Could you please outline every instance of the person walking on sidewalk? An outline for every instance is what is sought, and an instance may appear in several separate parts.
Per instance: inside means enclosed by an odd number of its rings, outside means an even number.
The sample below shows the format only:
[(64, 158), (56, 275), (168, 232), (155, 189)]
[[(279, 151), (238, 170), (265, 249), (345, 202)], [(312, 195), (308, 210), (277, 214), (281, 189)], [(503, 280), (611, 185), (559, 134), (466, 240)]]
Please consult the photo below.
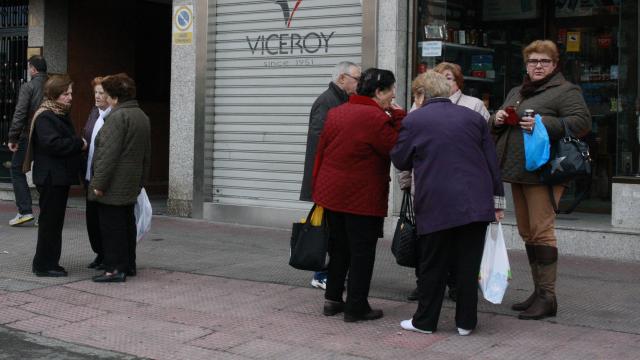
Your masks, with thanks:
[[(374, 264), (377, 239), (383, 235), (383, 221), (387, 213), (390, 165), (389, 152), (395, 143), (401, 119), (407, 113), (392, 102), (395, 97), (395, 77), (391, 71), (372, 68), (363, 72), (357, 88), (357, 95), (352, 95), (348, 102), (330, 110), (318, 144), (313, 173), (313, 199), (315, 203), (325, 208), (330, 234), (328, 275), (323, 313), (328, 317), (344, 311), (344, 322), (374, 320), (383, 317), (382, 310), (370, 308), (368, 297)], [(348, 273), (346, 304), (343, 300), (344, 285)]]
[[(104, 119), (109, 113), (111, 109), (107, 101), (105, 92), (102, 86), (103, 77), (95, 77), (91, 84), (94, 91), (94, 97), (95, 105), (91, 110), (87, 121), (83, 129), (83, 137), (88, 143), (88, 151), (84, 161), (84, 184), (87, 192), (92, 174), (92, 164), (95, 147), (95, 139), (98, 133), (104, 124)], [(87, 267), (102, 270), (104, 257), (101, 237), (99, 225), (98, 207), (98, 203), (89, 199), (88, 195), (86, 198), (86, 211), (85, 211), (87, 230), (91, 248), (96, 255), (95, 259)]]
[(47, 67), (45, 59), (42, 56), (36, 55), (28, 59), (28, 71), (32, 79), (21, 86), (10, 129), (8, 135), (8, 149), (13, 152), (10, 171), (16, 205), (18, 209), (18, 214), (8, 222), (10, 226), (15, 226), (29, 222), (34, 220), (32, 208), (32, 200), (30, 191), (26, 177), (22, 170), (28, 142), (29, 131), (31, 127), (31, 122), (35, 113), (42, 101), (44, 84), (47, 78)]
[(518, 114), (522, 114), (525, 109), (532, 109), (540, 116), (552, 143), (564, 137), (564, 127), (560, 121), (561, 117), (574, 134), (581, 136), (587, 134), (591, 127), (590, 115), (579, 87), (565, 80), (558, 67), (559, 55), (556, 45), (548, 40), (535, 40), (522, 50), (527, 72), (522, 85), (511, 89), (501, 107), (489, 121), (495, 137), (498, 156), (504, 182), (511, 183), (518, 232), (524, 241), (534, 285), (534, 292), (524, 301), (513, 305), (512, 310), (521, 311), (519, 319), (538, 319), (556, 315), (557, 305), (555, 290), (558, 254), (554, 224), (556, 215), (552, 201), (558, 203), (564, 189), (563, 185), (552, 186), (553, 201), (548, 186), (541, 183), (538, 171), (529, 172), (525, 170), (523, 131), (532, 131), (536, 123), (533, 117), (522, 117), (517, 126), (506, 125), (507, 112), (503, 109), (512, 105)]
[(477, 282), (487, 226), (492, 220), (500, 221), (504, 215), (504, 192), (493, 141), (486, 120), (477, 112), (453, 104), (449, 98), (450, 88), (445, 76), (429, 69), (423, 76), (426, 102), (421, 108), (409, 114), (402, 124), (397, 143), (391, 152), (391, 159), (396, 168), (406, 171), (413, 169), (415, 182), (415, 209), (418, 240), (417, 244), (419, 273), (418, 278), (419, 300), (418, 308), (412, 318), (401, 322), (401, 327), (406, 330), (429, 333), (436, 331), (445, 291), (446, 281), (451, 259), (455, 259), (458, 295), (455, 320), (460, 335), (469, 335), (477, 323)]
[(30, 136), (23, 168), (24, 173), (29, 171), (33, 158), (33, 181), (40, 195), (39, 202), (40, 210), (37, 245), (32, 267), (33, 272), (38, 276), (58, 277), (67, 275), (66, 270), (59, 265), (61, 251), (62, 233), (70, 185), (79, 184), (81, 168), (81, 152), (87, 149), (87, 144), (81, 137), (77, 136), (72, 122), (69, 117), (72, 100), (72, 81), (68, 75), (53, 75), (46, 82), (44, 88), (44, 101), (35, 113), (31, 126)]
[[(309, 118), (309, 126), (302, 184), (300, 194), (300, 200), (311, 202), (312, 198), (311, 190), (312, 174), (318, 140), (323, 129), (327, 113), (330, 109), (340, 105), (348, 101), (349, 96), (355, 93), (361, 72), (360, 67), (351, 62), (345, 61), (339, 63), (334, 67), (333, 78), (328, 87), (315, 101), (312, 106)], [(310, 285), (316, 288), (326, 289), (327, 271), (315, 272)]]
[(103, 79), (102, 86), (107, 96), (107, 101), (112, 109), (110, 113), (104, 120), (104, 125), (96, 137), (92, 165), (93, 174), (89, 187), (89, 200), (98, 202), (98, 220), (103, 247), (105, 272), (93, 278), (94, 282), (124, 282), (127, 276), (135, 276), (137, 272), (136, 265), (136, 226), (134, 212), (134, 207), (141, 190), (149, 175), (151, 146), (149, 118), (140, 108), (136, 99), (136, 84), (127, 74), (115, 74)]

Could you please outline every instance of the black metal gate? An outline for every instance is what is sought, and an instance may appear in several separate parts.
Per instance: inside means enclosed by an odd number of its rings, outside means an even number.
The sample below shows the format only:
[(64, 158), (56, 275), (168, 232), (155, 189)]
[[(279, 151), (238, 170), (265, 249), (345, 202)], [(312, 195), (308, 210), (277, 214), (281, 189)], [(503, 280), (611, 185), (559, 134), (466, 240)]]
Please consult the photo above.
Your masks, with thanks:
[(0, 165), (0, 182), (10, 181), (8, 167), (11, 155), (7, 148), (8, 134), (21, 84), (27, 80), (27, 60), (26, 56), (28, 43), (27, 39), (28, 31), (28, 0), (0, 0)]

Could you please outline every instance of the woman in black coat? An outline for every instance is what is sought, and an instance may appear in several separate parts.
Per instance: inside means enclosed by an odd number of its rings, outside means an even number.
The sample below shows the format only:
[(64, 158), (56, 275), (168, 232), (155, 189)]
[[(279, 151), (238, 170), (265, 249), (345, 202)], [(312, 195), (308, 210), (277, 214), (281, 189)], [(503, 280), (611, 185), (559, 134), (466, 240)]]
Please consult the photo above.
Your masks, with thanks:
[(24, 170), (28, 170), (33, 158), (33, 181), (40, 195), (39, 203), (40, 209), (38, 235), (36, 251), (31, 269), (38, 276), (58, 277), (67, 275), (66, 270), (59, 265), (61, 250), (62, 231), (70, 185), (79, 184), (79, 176), (81, 168), (81, 153), (88, 145), (81, 137), (77, 136), (69, 115), (72, 99), (72, 82), (68, 75), (54, 75), (44, 84), (44, 101), (36, 112), (31, 127), (30, 138)]

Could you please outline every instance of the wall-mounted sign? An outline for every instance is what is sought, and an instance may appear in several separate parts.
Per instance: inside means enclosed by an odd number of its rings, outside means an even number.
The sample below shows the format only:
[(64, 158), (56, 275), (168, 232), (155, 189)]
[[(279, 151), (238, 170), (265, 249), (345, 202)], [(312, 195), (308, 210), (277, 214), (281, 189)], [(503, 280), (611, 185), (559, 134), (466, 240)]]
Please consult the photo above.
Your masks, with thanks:
[(193, 41), (193, 5), (182, 5), (178, 6), (174, 6), (173, 13), (173, 43), (176, 45), (191, 45)]
[(40, 55), (41, 57), (43, 48), (41, 47), (28, 47), (27, 50), (27, 59), (31, 58), (32, 56), (39, 55)]
[(580, 52), (580, 47), (581, 39), (580, 32), (567, 32), (567, 46), (566, 51), (569, 52)]

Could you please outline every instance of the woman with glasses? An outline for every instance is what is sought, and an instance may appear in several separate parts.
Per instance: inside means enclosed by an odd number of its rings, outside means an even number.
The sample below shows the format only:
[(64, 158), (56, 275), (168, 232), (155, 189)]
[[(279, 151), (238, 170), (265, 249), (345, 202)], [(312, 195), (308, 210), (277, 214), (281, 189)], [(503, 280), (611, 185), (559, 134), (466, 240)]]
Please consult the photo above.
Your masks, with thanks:
[[(351, 322), (380, 319), (383, 315), (382, 310), (370, 308), (368, 297), (374, 264), (377, 239), (383, 235), (382, 228), (387, 211), (390, 176), (390, 152), (397, 139), (400, 122), (406, 112), (392, 102), (395, 97), (395, 77), (391, 71), (372, 68), (362, 73), (355, 95), (350, 96), (348, 102), (329, 110), (317, 148), (313, 173), (312, 192), (314, 202), (325, 209), (330, 228), (328, 273), (323, 314), (330, 317), (344, 311), (344, 322)], [(346, 303), (343, 301), (344, 283), (348, 272)]]
[[(535, 40), (522, 51), (526, 67), (526, 74), (522, 85), (514, 88), (510, 91), (501, 107), (489, 121), (496, 141), (496, 147), (503, 181), (511, 183), (518, 232), (524, 241), (534, 284), (534, 292), (524, 301), (513, 305), (512, 310), (521, 311), (519, 319), (539, 319), (556, 315), (557, 307), (555, 288), (558, 256), (557, 243), (554, 227), (555, 213), (548, 186), (541, 183), (538, 171), (526, 171), (525, 166), (523, 132), (531, 132), (535, 125), (534, 117), (524, 115), (525, 109), (530, 109), (540, 116), (552, 143), (564, 136), (564, 128), (560, 120), (562, 118), (576, 136), (584, 136), (591, 128), (590, 114), (583, 98), (579, 87), (565, 80), (558, 67), (559, 55), (556, 45), (548, 40)], [(562, 185), (552, 186), (553, 200), (557, 204), (564, 190)], [(507, 107), (512, 107), (519, 118), (515, 123), (508, 121)]]

